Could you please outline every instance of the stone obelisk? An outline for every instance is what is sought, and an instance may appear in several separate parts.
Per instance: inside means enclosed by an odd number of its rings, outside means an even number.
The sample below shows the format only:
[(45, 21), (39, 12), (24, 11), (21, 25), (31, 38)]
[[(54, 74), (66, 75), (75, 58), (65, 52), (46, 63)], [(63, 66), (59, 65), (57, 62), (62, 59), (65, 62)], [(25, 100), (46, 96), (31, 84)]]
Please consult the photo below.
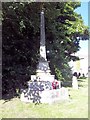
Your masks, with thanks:
[(49, 64), (46, 57), (46, 51), (45, 38), (45, 23), (44, 14), (44, 10), (42, 9), (41, 13), (40, 17), (41, 15), (40, 29), (40, 57), (39, 61), (36, 72), (38, 76), (39, 75), (46, 74), (50, 74), (50, 71)]

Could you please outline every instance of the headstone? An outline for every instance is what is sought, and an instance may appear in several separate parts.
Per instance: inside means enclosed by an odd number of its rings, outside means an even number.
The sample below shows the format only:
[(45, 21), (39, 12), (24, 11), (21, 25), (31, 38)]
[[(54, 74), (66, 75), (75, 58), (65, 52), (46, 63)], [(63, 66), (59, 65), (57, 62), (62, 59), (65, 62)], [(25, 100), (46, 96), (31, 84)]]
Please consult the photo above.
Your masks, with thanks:
[(73, 89), (78, 89), (78, 83), (77, 78), (77, 74), (76, 71), (73, 75), (72, 81), (72, 85)]

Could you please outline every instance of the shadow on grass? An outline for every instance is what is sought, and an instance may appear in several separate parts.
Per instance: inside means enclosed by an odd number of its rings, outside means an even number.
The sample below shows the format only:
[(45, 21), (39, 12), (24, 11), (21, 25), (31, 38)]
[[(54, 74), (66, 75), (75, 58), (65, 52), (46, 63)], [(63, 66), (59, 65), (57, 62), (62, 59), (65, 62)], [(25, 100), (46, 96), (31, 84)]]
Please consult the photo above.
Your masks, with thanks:
[[(11, 101), (13, 98), (18, 98), (16, 97), (20, 98), (20, 92), (18, 93), (12, 91), (7, 94), (4, 94), (2, 98), (5, 102), (4, 103)], [(70, 81), (62, 81), (62, 85), (60, 86), (65, 87), (72, 87), (72, 80), (68, 80)], [(81, 88), (79, 87), (84, 87), (83, 83), (86, 82), (84, 81), (88, 79), (78, 79), (78, 87)]]
[(20, 98), (20, 96), (18, 94), (17, 96), (15, 92), (15, 95), (14, 95), (10, 93), (6, 94), (5, 93), (2, 97), (2, 100), (6, 101), (3, 103), (3, 104), (10, 101), (14, 98)]
[(62, 82), (62, 86), (65, 87), (72, 87), (72, 81), (64, 81), (66, 82)]
[[(68, 80), (70, 81), (63, 81), (62, 84), (63, 87), (72, 87), (72, 80)], [(77, 79), (78, 83), (79, 88), (80, 87), (84, 87), (85, 86), (81, 84), (85, 82), (84, 80), (88, 80), (86, 78), (84, 79)]]
[(78, 79), (79, 82), (85, 82), (84, 79)]

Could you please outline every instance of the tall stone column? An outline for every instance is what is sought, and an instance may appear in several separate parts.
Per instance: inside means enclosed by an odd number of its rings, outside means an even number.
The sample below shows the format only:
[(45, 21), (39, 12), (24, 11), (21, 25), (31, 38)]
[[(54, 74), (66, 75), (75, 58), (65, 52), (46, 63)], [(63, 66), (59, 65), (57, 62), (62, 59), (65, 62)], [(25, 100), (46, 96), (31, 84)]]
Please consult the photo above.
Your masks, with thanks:
[(45, 62), (46, 58), (46, 53), (45, 40), (45, 27), (44, 16), (44, 12), (42, 9), (41, 16), (40, 31), (40, 59), (44, 60)]
[(44, 14), (44, 10), (41, 11), (41, 16), (40, 29), (40, 57), (39, 61), (36, 72), (38, 76), (39, 75), (46, 74), (50, 74), (50, 70), (48, 62), (46, 56), (46, 52), (45, 39), (45, 23)]

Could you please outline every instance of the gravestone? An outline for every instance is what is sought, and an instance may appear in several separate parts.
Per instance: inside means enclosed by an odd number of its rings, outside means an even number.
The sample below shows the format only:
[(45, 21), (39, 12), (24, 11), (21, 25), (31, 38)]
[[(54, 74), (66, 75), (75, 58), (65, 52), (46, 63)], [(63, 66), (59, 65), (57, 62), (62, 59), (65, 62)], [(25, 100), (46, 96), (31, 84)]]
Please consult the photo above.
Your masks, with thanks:
[(78, 89), (78, 83), (77, 78), (77, 74), (78, 73), (74, 72), (72, 80), (72, 85), (73, 89)]

